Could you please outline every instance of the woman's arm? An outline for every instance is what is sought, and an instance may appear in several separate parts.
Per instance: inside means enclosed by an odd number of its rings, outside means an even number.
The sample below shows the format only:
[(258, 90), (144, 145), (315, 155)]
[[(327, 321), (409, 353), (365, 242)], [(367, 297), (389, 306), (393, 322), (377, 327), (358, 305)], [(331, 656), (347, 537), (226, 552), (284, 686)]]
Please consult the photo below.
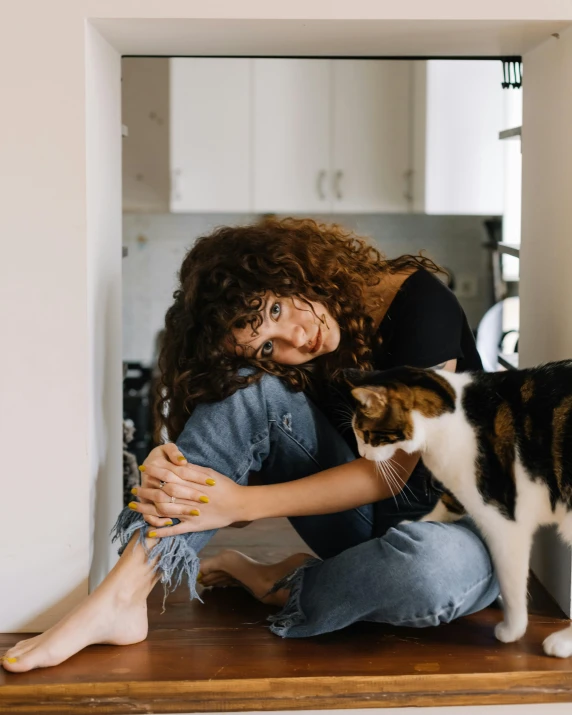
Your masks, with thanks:
[[(239, 485), (227, 477), (209, 469), (190, 464), (165, 470), (152, 465), (146, 467), (146, 488), (137, 488), (137, 495), (144, 501), (130, 505), (154, 525), (163, 527), (152, 534), (158, 537), (221, 528), (236, 522), (251, 521), (271, 517), (287, 517), (335, 513), (395, 496), (398, 492), (380, 473), (374, 462), (361, 458), (304, 478), (280, 484), (248, 487)], [(393, 457), (395, 469), (401, 475), (400, 480), (405, 485), (419, 458), (418, 454), (407, 454), (399, 450)], [(182, 523), (173, 526), (163, 526), (156, 517), (178, 518)], [(157, 488), (160, 479), (166, 482), (162, 488)]]
[[(304, 478), (280, 484), (248, 487), (244, 487), (210, 469), (189, 464), (171, 468), (177, 475), (172, 482), (169, 471), (149, 466), (147, 477), (151, 486), (163, 479), (166, 483), (162, 489), (139, 489), (137, 493), (147, 502), (134, 506), (140, 513), (157, 517), (174, 517), (182, 521), (179, 525), (159, 529), (155, 536), (164, 537), (189, 532), (220, 528), (235, 522), (250, 521), (271, 517), (291, 517), (335, 513), (392, 497), (397, 493), (379, 470), (375, 462), (361, 458)], [(408, 454), (398, 449), (392, 461), (404, 487), (419, 459), (419, 453)], [(451, 360), (437, 367), (452, 371), (456, 369), (456, 360)], [(177, 498), (175, 503), (171, 503), (171, 497)]]
[(393, 457), (394, 470), (399, 474), (400, 490), (392, 485), (379, 470), (375, 462), (361, 458), (295, 481), (272, 485), (250, 487), (244, 497), (246, 501), (244, 508), (248, 520), (257, 520), (263, 518), (286, 516), (291, 517), (335, 513), (393, 497), (400, 491), (406, 483), (419, 459), (419, 454), (408, 454), (400, 450)]

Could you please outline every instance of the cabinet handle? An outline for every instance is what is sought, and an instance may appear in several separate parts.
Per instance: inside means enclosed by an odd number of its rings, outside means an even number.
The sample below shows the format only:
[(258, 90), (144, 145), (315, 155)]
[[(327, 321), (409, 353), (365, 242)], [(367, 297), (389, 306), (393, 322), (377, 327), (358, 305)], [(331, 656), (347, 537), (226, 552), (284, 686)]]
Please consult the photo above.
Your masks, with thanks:
[(323, 185), (326, 177), (326, 170), (322, 170), (318, 172), (316, 184), (316, 188), (318, 196), (320, 200), (325, 200), (326, 198)]
[(178, 178), (181, 174), (181, 169), (173, 169), (171, 173), (171, 200), (180, 200), (181, 196), (179, 191)]
[(341, 200), (343, 197), (341, 186), (341, 181), (343, 177), (343, 171), (339, 170), (335, 172), (333, 184), (334, 188), (334, 192), (336, 199)]

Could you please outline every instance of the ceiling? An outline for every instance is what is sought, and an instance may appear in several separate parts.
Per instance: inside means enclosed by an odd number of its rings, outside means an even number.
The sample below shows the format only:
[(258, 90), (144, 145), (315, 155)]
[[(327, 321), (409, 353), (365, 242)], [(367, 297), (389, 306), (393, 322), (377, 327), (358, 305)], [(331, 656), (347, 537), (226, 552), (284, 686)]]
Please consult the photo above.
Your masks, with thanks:
[(96, 19), (90, 20), (122, 55), (326, 56), (404, 56), (427, 57), (523, 55), (530, 50), (571, 26), (571, 21), (521, 20), (335, 20), (239, 19)]

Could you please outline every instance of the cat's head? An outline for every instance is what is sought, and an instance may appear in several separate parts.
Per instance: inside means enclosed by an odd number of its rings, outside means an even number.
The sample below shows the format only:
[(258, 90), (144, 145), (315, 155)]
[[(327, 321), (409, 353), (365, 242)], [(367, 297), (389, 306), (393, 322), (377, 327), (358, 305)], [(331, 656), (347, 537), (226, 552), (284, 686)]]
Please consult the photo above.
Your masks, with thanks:
[(361, 456), (371, 460), (384, 461), (391, 458), (398, 448), (410, 453), (423, 449), (425, 442), (424, 420), (419, 417), (434, 418), (455, 411), (455, 389), (441, 376), (432, 370), (405, 367), (382, 371), (366, 372), (354, 370), (345, 370), (344, 375), (352, 390), (356, 405), (352, 424)]

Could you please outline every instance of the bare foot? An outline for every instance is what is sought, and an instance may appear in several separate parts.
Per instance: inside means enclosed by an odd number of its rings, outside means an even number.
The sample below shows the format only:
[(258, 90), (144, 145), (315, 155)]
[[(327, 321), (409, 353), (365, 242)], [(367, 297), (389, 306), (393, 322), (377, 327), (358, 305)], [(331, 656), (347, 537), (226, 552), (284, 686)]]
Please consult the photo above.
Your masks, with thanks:
[(129, 645), (144, 640), (148, 631), (146, 598), (156, 580), (140, 546), (135, 549), (131, 543), (120, 561), (102, 584), (76, 608), (53, 627), (41, 635), (20, 642), (2, 656), (2, 665), (6, 670), (16, 673), (38, 668), (58, 665), (88, 645), (97, 644)]
[(201, 561), (201, 584), (206, 587), (234, 585), (239, 584), (246, 588), (260, 601), (267, 604), (284, 606), (289, 596), (289, 589), (281, 589), (274, 593), (270, 593), (275, 584), (311, 558), (311, 555), (302, 553), (295, 554), (278, 563), (269, 565), (263, 564), (237, 551), (228, 550)]

